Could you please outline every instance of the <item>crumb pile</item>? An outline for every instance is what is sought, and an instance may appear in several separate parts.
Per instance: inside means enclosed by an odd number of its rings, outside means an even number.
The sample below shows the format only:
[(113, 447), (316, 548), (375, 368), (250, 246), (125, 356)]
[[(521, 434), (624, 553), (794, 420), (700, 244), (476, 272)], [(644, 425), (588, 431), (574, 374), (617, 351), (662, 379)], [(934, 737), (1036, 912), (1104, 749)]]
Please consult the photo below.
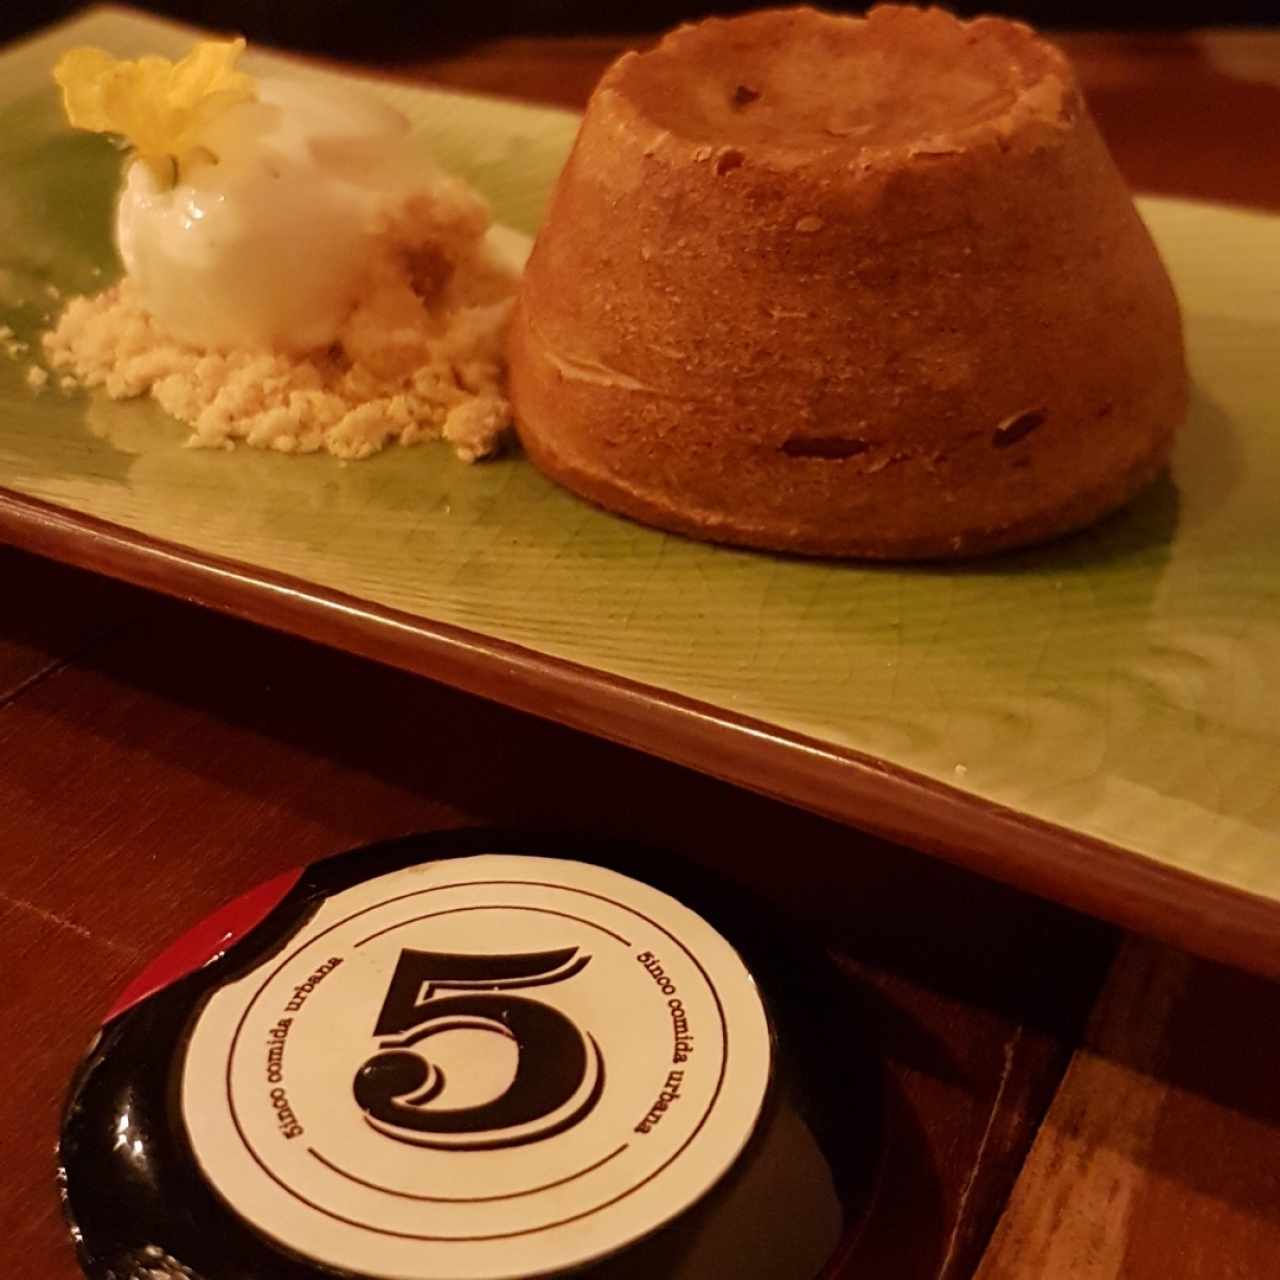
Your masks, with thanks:
[(10, 326), (0, 323), (0, 345), (9, 357), (16, 360), (27, 354), (29, 350), (28, 344), (18, 339)]
[(254, 349), (206, 350), (166, 336), (141, 304), (137, 290), (127, 277), (97, 296), (73, 298), (43, 342), (47, 363), (85, 387), (101, 387), (116, 400), (150, 394), (167, 412), (192, 428), (191, 447), (232, 448), (236, 442), (287, 453), (326, 452), (348, 460), (368, 457), (388, 445), (444, 438), (464, 461), (472, 461), (495, 452), (512, 420), (504, 389), (504, 340), (517, 276), (497, 259), (485, 239), (491, 221), (486, 205), (461, 182), (449, 178), (387, 210), (376, 227), (367, 279), (337, 340), (331, 347), (303, 354)]

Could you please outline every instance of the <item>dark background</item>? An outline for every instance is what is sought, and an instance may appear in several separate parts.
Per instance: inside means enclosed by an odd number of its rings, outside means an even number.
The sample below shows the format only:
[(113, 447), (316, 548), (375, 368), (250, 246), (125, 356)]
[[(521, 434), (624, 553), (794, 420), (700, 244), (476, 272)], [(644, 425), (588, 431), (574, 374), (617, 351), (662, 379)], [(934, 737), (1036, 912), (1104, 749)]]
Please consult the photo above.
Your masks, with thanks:
[[(579, 33), (651, 30), (705, 14), (754, 7), (748, 0), (626, 0), (625, 4), (598, 0), (467, 0), (435, 5), (427, 0), (142, 0), (139, 7), (217, 28), (234, 29), (256, 41), (331, 53), (410, 57), (441, 42), (456, 43), (473, 36), (557, 31)], [(1280, 23), (1280, 0), (1019, 0), (997, 3), (954, 3), (947, 6), (962, 14), (994, 11), (1050, 28), (1175, 29), (1191, 26)], [(0, 0), (0, 38), (11, 37), (61, 18), (81, 7), (72, 0)], [(822, 7), (859, 11), (864, 4), (829, 3)]]

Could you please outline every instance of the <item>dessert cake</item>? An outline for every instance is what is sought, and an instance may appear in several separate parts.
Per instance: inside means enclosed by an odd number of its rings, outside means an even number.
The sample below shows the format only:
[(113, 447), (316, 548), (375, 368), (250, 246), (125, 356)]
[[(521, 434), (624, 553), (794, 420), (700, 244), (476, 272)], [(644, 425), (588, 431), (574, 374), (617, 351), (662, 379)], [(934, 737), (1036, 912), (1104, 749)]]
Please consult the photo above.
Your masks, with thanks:
[(964, 23), (942, 10), (881, 5), (862, 19), (788, 8), (678, 28), (650, 52), (622, 56), (596, 88), (523, 280), (509, 339), (511, 397), (523, 446), (539, 468), (579, 493), (623, 514), (700, 538), (803, 553), (888, 558), (960, 557), (1035, 542), (1088, 524), (1129, 500), (1163, 468), (1188, 398), (1179, 309), (1165, 269), (1085, 105), (1065, 56), (1023, 25), (990, 17)]

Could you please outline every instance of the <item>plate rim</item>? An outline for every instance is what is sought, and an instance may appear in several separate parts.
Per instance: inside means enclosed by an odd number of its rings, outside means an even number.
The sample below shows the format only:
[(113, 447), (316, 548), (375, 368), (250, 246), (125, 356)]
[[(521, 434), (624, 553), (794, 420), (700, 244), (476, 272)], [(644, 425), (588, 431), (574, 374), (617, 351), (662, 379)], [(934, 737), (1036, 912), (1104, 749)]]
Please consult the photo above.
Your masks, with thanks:
[(770, 724), (764, 720), (450, 623), (376, 603), (296, 576), (184, 546), (0, 486), (0, 543), (182, 600), (426, 678), (660, 758), (901, 844), (1071, 908), (1267, 977), (1280, 977), (1280, 902), (994, 802), (873, 755)]

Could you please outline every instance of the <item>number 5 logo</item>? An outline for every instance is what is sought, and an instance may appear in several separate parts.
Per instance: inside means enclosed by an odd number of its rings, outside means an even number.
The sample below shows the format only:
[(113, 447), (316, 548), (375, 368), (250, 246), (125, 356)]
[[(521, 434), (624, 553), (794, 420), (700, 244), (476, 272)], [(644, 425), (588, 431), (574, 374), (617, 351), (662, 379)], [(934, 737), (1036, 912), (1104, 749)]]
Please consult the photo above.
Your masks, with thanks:
[[(591, 960), (573, 948), (516, 955), (474, 955), (402, 950), (374, 1031), (381, 1050), (359, 1069), (353, 1083), (354, 1098), (371, 1126), (389, 1138), (414, 1145), (455, 1150), (497, 1149), (538, 1141), (568, 1129), (585, 1117), (598, 1102), (604, 1083), (604, 1063), (597, 1042), (557, 1008), (510, 992), (565, 981), (580, 972)], [(431, 1037), (460, 1029), (482, 1030), (514, 1040), (518, 1054), (515, 1076), (503, 1094), (479, 1105), (449, 1108), (446, 1074), (422, 1053)], [(441, 991), (464, 991), (470, 994), (439, 997)], [(429, 1106), (439, 1098), (445, 1105)]]

